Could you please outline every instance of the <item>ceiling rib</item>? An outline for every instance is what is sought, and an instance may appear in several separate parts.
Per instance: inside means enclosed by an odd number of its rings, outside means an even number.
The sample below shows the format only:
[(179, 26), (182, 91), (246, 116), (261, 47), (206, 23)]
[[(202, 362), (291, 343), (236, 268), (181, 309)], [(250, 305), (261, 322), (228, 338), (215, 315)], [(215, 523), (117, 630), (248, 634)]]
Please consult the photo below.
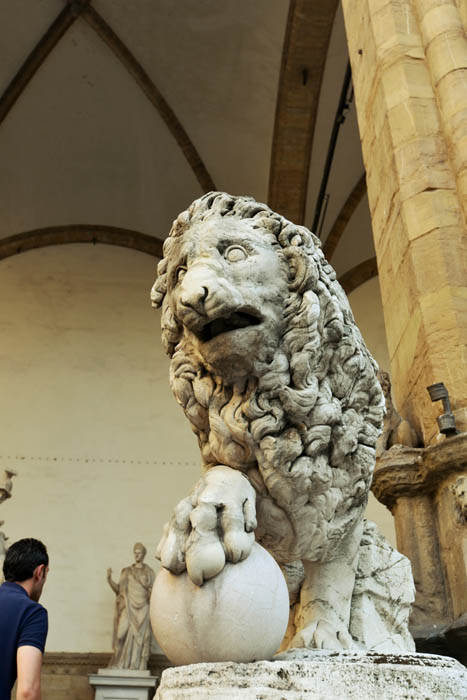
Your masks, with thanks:
[(270, 169), (268, 202), (272, 209), (300, 225), (304, 222), (312, 144), (321, 86), (329, 43), (338, 0), (291, 0), (284, 42), (277, 100)]
[(217, 189), (207, 169), (195, 147), (172, 109), (151, 79), (127, 47), (120, 39), (99, 13), (92, 6), (86, 6), (83, 11), (81, 16), (96, 32), (112, 51), (141, 88), (146, 96), (156, 109), (177, 142), (194, 173), (201, 187), (204, 192)]
[(84, 7), (78, 4), (74, 5), (69, 4), (62, 10), (33, 49), (24, 62), (3, 93), (0, 98), (0, 123), (4, 120), (24, 90), (44, 61), (57, 44), (62, 37), (71, 26), (77, 18)]
[(31, 52), (0, 97), (0, 123), (3, 121), (39, 68), (77, 18), (81, 16), (96, 32), (119, 59), (138, 84), (144, 93), (156, 109), (177, 142), (204, 192), (215, 190), (215, 185), (199, 154), (171, 107), (130, 51), (96, 10), (88, 4), (89, 0), (68, 0), (67, 4), (56, 18)]
[(357, 265), (342, 275), (338, 280), (346, 293), (348, 294), (365, 282), (378, 275), (378, 271), (376, 257), (368, 259)]
[(366, 183), (366, 176), (364, 172), (348, 197), (337, 217), (329, 233), (323, 246), (323, 252), (327, 260), (330, 262), (334, 254), (344, 232), (346, 227), (367, 190)]
[(137, 231), (109, 226), (81, 224), (74, 224), (36, 229), (7, 237), (0, 240), (0, 260), (26, 251), (51, 245), (57, 245), (71, 243), (97, 243), (114, 245), (133, 249), (162, 259), (162, 248), (163, 242), (157, 238)]

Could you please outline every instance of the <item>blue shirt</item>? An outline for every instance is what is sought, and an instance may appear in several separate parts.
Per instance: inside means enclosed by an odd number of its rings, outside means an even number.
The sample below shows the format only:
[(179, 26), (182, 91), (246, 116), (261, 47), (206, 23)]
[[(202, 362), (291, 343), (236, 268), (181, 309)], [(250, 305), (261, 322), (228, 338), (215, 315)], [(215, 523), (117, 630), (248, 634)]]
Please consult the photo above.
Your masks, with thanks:
[(48, 630), (48, 618), (46, 609), (38, 603), (30, 599), (25, 589), (17, 583), (5, 582), (0, 587), (0, 700), (10, 700), (11, 691), (17, 676), (16, 654), (18, 647), (27, 645), (36, 647), (43, 653)]

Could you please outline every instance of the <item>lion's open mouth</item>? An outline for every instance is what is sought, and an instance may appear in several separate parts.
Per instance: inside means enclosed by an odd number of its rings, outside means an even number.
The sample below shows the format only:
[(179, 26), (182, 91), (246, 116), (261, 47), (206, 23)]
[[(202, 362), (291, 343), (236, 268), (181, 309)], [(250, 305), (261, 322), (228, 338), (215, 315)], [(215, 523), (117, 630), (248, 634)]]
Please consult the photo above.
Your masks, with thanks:
[(229, 316), (218, 318), (206, 324), (198, 334), (198, 336), (204, 343), (222, 334), (232, 331), (248, 327), (253, 325), (257, 325), (261, 323), (261, 319), (247, 312), (238, 311), (233, 313)]

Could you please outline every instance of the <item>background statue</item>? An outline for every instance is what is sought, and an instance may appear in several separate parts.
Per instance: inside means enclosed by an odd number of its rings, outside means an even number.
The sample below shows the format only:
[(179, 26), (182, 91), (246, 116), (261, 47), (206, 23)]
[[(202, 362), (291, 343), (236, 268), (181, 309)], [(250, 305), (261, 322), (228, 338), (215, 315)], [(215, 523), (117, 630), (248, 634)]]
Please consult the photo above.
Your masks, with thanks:
[[(11, 497), (12, 493), (13, 483), (12, 478), (17, 475), (16, 471), (9, 469), (3, 471), (4, 472), (2, 481), (0, 483), (0, 504), (4, 502), (7, 499)], [(0, 585), (3, 581), (3, 564), (8, 547), (5, 542), (9, 539), (4, 532), (0, 531)], [(0, 520), (0, 527), (4, 525), (5, 520)]]
[(416, 447), (418, 443), (417, 436), (415, 431), (408, 421), (402, 418), (395, 407), (392, 400), (390, 374), (379, 369), (377, 376), (381, 386), (385, 400), (385, 407), (386, 409), (383, 424), (383, 430), (376, 443), (376, 457), (380, 457), (387, 450), (394, 445), (398, 444), (410, 447)]
[[(6, 542), (9, 538), (5, 534), (3, 531), (0, 531), (0, 585), (3, 581), (3, 564), (8, 547), (7, 548)], [(4, 520), (0, 520), (0, 527), (2, 527), (4, 523)]]
[(114, 623), (113, 642), (113, 655), (109, 664), (109, 668), (115, 668), (141, 670), (147, 670), (152, 635), (149, 616), (149, 602), (155, 575), (154, 570), (144, 563), (146, 549), (142, 543), (135, 543), (134, 548), (135, 563), (123, 569), (118, 584), (112, 580), (112, 568), (107, 569), (107, 580), (112, 589), (117, 595)]
[(213, 191), (200, 198), (176, 219), (165, 244), (151, 296), (154, 306), (162, 308), (162, 342), (171, 359), (170, 378), (172, 389), (198, 437), (204, 474), (189, 496), (179, 503), (157, 550), (164, 567), (177, 575), (185, 570), (197, 586), (220, 573), (227, 561), (235, 563), (249, 556), (255, 538), (283, 565), (302, 561), (304, 578), (287, 644), (288, 648), (410, 650), (415, 648), (407, 627), (414, 590), (409, 561), (390, 547), (363, 517), (375, 463), (375, 445), (383, 426), (384, 397), (376, 376), (377, 368), (355, 323), (349, 304), (332, 268), (325, 260), (319, 239), (305, 227), (295, 225), (255, 200)]
[(4, 471), (3, 479), (0, 483), (0, 503), (11, 497), (12, 488), (13, 486), (12, 478), (18, 474), (14, 471), (9, 469)]

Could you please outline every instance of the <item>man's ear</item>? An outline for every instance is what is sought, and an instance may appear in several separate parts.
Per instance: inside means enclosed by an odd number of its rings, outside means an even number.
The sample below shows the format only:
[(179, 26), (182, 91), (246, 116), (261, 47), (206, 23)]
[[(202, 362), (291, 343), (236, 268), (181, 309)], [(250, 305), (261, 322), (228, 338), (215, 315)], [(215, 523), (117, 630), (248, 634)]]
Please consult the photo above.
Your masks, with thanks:
[(46, 568), (44, 564), (40, 564), (42, 565), (39, 565), (35, 568), (33, 573), (33, 577), (35, 581), (41, 581), (45, 576), (45, 572)]

